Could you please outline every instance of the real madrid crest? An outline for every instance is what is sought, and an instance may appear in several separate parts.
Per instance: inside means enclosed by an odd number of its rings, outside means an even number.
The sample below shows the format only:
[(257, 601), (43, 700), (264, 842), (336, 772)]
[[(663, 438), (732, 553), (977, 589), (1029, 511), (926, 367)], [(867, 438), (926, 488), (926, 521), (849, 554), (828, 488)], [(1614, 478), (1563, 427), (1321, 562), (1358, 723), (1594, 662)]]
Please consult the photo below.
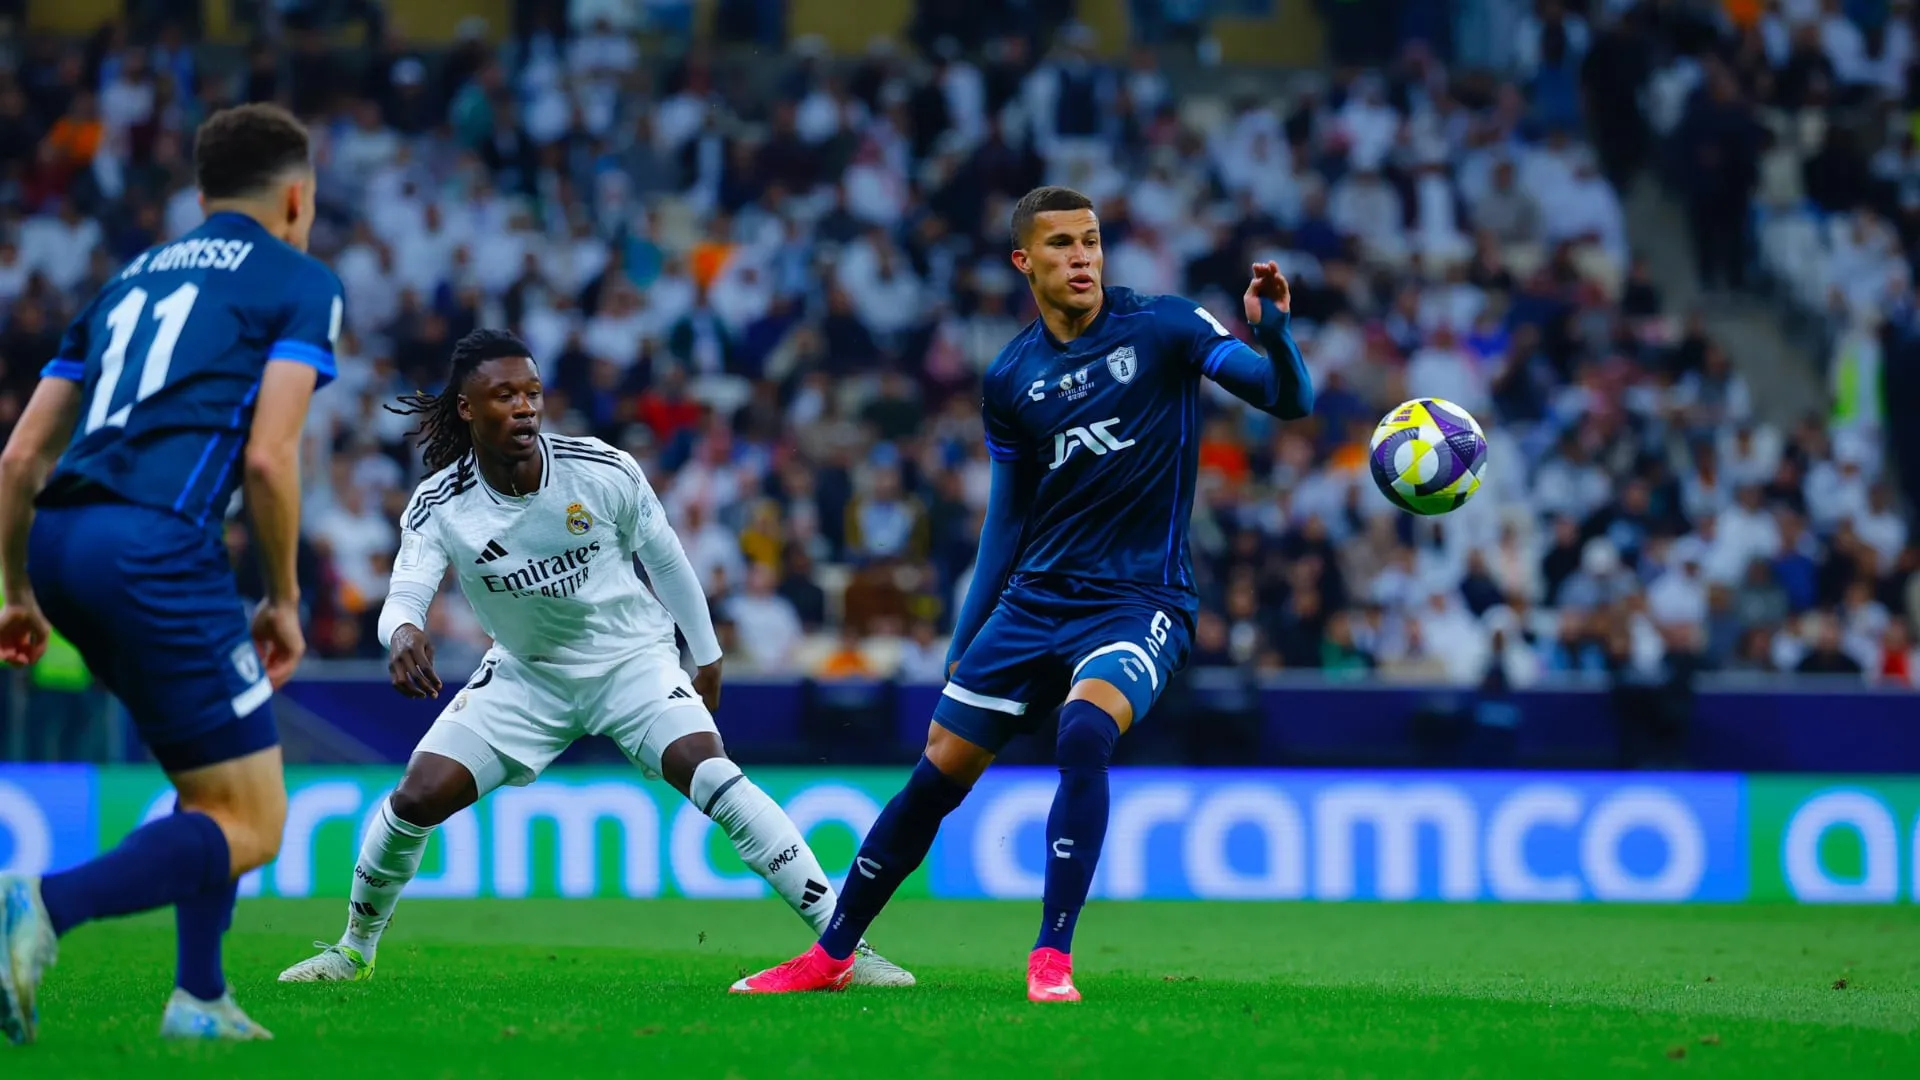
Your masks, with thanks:
[(581, 535), (586, 533), (593, 527), (594, 519), (590, 512), (580, 503), (573, 503), (568, 506), (566, 512), (566, 523), (569, 532), (574, 535)]
[(1135, 349), (1131, 346), (1121, 346), (1107, 355), (1106, 364), (1110, 373), (1115, 380), (1123, 384), (1130, 383), (1137, 373), (1138, 367)]
[(463, 691), (456, 696), (449, 709), (450, 712), (456, 712), (461, 710), (466, 706), (468, 694)]

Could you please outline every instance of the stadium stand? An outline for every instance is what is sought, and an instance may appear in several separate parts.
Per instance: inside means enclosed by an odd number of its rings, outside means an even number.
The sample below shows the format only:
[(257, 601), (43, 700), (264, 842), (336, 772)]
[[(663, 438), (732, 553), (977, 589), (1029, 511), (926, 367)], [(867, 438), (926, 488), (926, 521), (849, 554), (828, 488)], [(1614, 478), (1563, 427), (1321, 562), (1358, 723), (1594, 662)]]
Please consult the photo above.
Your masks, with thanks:
[[(293, 18), (238, 57), (187, 46), (178, 30), (107, 25), (85, 42), (26, 37), (0, 87), (1, 420), (15, 416), (79, 297), (133, 254), (198, 222), (187, 166), (192, 126), (226, 101), (283, 100), (316, 127), (325, 221), (314, 242), (348, 288), (339, 382), (316, 402), (302, 567), (316, 655), (370, 659), (399, 510), (421, 470), (386, 400), (431, 382), (453, 340), (476, 325), (513, 325), (532, 343), (548, 382), (550, 428), (600, 436), (635, 453), (662, 495), (723, 621), (731, 671), (938, 680), (946, 622), (966, 584), (986, 486), (977, 375), (1031, 313), (1003, 235), (1011, 200), (1040, 181), (1078, 185), (1100, 202), (1111, 283), (1192, 296), (1243, 335), (1237, 296), (1254, 259), (1278, 258), (1294, 283), (1296, 324), (1321, 395), (1313, 420), (1282, 426), (1217, 394), (1208, 400), (1194, 536), (1204, 599), (1194, 665), (1522, 687), (1583, 672), (1662, 684), (1675, 669), (1827, 673), (1912, 684), (1920, 566), (1880, 392), (1920, 350), (1912, 261), (1920, 208), (1910, 4), (1782, 4), (1472, 3), (1436, 38), (1407, 43), (1329, 16), (1334, 48), (1362, 66), (1247, 83), (1202, 62), (1219, 49), (1190, 3), (1165, 7), (1182, 49), (1100, 52), (1092, 32), (1044, 3), (1027, 24), (963, 19), (929, 1), (908, 38), (848, 58), (801, 38), (778, 59), (742, 58), (689, 27), (685, 5), (576, 3), (565, 22), (532, 10), (502, 45), (475, 29), (446, 50), (420, 48), (370, 20), (371, 46)], [(1756, 397), (1696, 312), (1676, 309), (1632, 247), (1621, 192), (1658, 174), (1691, 204), (1702, 286), (1771, 291), (1816, 316), (1837, 403), (1830, 416)], [(1488, 484), (1476, 502), (1442, 520), (1405, 517), (1370, 490), (1363, 448), (1377, 417), (1414, 394), (1453, 399), (1482, 419), (1493, 448)], [(456, 594), (433, 615), (450, 681), (488, 644)], [(748, 40), (769, 30), (723, 3), (720, 34)], [(241, 582), (256, 588), (243, 524), (228, 534)], [(1485, 48), (1484, 26), (1510, 27), (1514, 47)]]

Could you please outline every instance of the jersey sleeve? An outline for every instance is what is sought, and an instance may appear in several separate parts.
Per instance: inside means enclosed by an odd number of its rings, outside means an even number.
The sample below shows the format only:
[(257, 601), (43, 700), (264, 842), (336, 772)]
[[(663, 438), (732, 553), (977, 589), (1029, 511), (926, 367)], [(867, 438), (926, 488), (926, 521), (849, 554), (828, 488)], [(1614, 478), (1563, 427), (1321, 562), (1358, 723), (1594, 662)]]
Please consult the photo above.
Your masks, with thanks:
[(269, 347), (267, 359), (297, 362), (314, 367), (317, 373), (316, 388), (333, 380), (337, 373), (335, 350), (344, 315), (343, 289), (336, 275), (316, 263), (308, 265), (302, 284), (294, 290), (288, 305), (285, 322), (277, 338)]
[(1155, 315), (1169, 351), (1177, 355), (1185, 366), (1211, 378), (1215, 376), (1228, 356), (1238, 350), (1253, 352), (1248, 346), (1233, 335), (1218, 319), (1199, 304), (1175, 295), (1159, 298)]
[(1298, 419), (1311, 413), (1314, 395), (1305, 362), (1289, 330), (1290, 316), (1265, 300), (1262, 317), (1254, 331), (1269, 354), (1263, 355), (1235, 337), (1204, 307), (1177, 297), (1163, 297), (1157, 314), (1168, 349), (1183, 358), (1186, 365), (1256, 408), (1283, 419)]
[(1004, 380), (990, 375), (983, 382), (982, 414), (986, 446), (992, 461), (1010, 463), (1024, 460), (1026, 455), (1018, 430), (1012, 419), (1012, 405), (1002, 387)]
[(450, 558), (438, 529), (438, 523), (422, 496), (429, 490), (426, 484), (412, 498), (400, 521), (400, 545), (393, 562), (391, 580), (394, 585), (413, 584), (437, 590), (450, 564)]
[(609, 448), (619, 467), (619, 474), (626, 479), (619, 484), (615, 502), (615, 524), (623, 541), (630, 550), (636, 551), (654, 541), (662, 532), (670, 531), (663, 505), (635, 459), (627, 451)]
[(91, 322), (94, 304), (88, 303), (69, 325), (62, 337), (56, 356), (42, 367), (41, 378), (58, 378), (76, 382), (84, 382), (86, 374), (86, 362), (90, 352)]

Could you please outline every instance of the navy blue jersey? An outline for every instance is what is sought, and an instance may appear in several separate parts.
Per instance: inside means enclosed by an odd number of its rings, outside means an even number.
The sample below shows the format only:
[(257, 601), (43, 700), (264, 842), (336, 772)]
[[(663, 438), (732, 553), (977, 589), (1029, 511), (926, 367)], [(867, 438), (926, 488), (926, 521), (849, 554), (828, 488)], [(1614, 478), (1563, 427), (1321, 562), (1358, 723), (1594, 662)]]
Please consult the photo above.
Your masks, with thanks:
[(989, 453), (996, 461), (1021, 463), (1032, 493), (1014, 572), (1193, 589), (1188, 533), (1197, 470), (1200, 379), (1233, 352), (1267, 365), (1199, 305), (1177, 297), (1140, 295), (1126, 288), (1106, 288), (1102, 310), (1085, 333), (1064, 346), (1037, 320), (1003, 349), (985, 375), (983, 409)]
[(174, 512), (201, 526), (219, 520), (240, 479), (236, 465), (244, 448), (265, 366), (272, 359), (311, 364), (323, 385), (335, 375), (334, 346), (344, 315), (341, 283), (326, 265), (282, 242), (248, 216), (222, 211), (179, 240), (147, 250), (123, 269), (77, 317), (42, 376), (77, 381), (83, 387), (81, 408), (73, 436), (42, 496), (42, 505), (60, 505), (90, 492)]

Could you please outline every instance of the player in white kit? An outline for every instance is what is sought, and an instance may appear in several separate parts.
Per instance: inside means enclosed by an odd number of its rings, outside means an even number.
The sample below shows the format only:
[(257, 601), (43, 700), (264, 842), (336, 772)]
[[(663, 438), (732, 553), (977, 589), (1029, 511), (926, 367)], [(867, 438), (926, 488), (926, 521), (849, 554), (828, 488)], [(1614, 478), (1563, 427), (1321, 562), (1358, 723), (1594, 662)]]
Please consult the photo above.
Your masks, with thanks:
[[(818, 933), (834, 909), (837, 894), (787, 813), (726, 758), (712, 715), (720, 692), (721, 653), (701, 586), (651, 487), (631, 456), (596, 439), (563, 438), (540, 433), (541, 378), (524, 342), (504, 331), (477, 330), (457, 343), (445, 392), (408, 397), (409, 412), (421, 413), (427, 465), (437, 470), (417, 488), (402, 518), (402, 540), (379, 625), (394, 687), (411, 698), (437, 698), (441, 690), (425, 629), (429, 607), (449, 566), (494, 646), (417, 746), (403, 777), (368, 829), (354, 871), (347, 929), (340, 941), (280, 974), (283, 982), (357, 981), (372, 977), (376, 946), (435, 826), (503, 784), (528, 785), (571, 743), (585, 734), (606, 734), (650, 777), (663, 777), (724, 830), (742, 857)], [(854, 982), (908, 987), (913, 977), (863, 946)], [(680, 665), (676, 623), (699, 670), (691, 680)]]

